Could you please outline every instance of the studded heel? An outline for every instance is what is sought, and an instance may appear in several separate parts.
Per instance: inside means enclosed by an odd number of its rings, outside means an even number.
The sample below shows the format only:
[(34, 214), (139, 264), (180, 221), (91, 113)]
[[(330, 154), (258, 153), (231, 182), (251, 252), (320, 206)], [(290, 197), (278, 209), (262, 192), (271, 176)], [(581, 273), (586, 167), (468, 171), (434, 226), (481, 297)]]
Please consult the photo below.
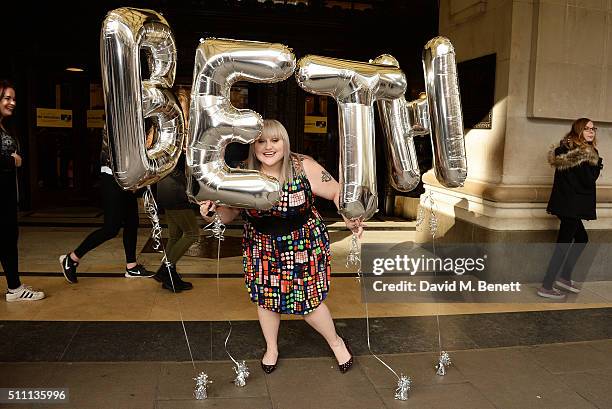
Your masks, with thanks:
[(344, 374), (345, 373), (352, 367), (353, 363), (353, 353), (348, 342), (344, 337), (340, 336), (344, 344), (348, 351), (351, 356), (348, 361), (342, 364), (338, 363), (338, 368), (340, 372)]

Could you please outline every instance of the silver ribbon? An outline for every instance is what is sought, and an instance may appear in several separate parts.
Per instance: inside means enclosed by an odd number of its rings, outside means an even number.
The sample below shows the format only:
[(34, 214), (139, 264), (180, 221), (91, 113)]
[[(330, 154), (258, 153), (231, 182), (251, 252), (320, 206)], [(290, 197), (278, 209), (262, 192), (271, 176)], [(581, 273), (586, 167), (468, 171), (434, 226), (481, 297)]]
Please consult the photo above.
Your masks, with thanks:
[(249, 376), (250, 374), (247, 366), (245, 361), (240, 361), (242, 362), (237, 363), (236, 367), (234, 367), (234, 371), (236, 372), (236, 377), (234, 381), (235, 385), (238, 387), (244, 387), (246, 384), (246, 380)]
[(204, 227), (204, 231), (209, 231), (212, 235), (209, 237), (214, 237), (220, 241), (224, 241), (224, 234), (226, 227), (224, 223), (222, 222), (220, 217), (216, 211), (213, 217), (213, 221)]
[(207, 385), (213, 382), (208, 379), (208, 374), (200, 372), (196, 378), (192, 378), (196, 381), (196, 386), (194, 391), (194, 395), (195, 399), (200, 400), (207, 399), (208, 395), (207, 394)]
[(361, 269), (361, 251), (359, 241), (357, 234), (353, 233), (351, 240), (349, 251), (347, 255), (346, 267), (357, 266), (360, 271)]
[(446, 367), (451, 366), (452, 362), (449, 355), (447, 351), (442, 351), (439, 357), (439, 361), (435, 368), (437, 369), (436, 374), (440, 376), (445, 376), (446, 374)]
[(232, 330), (232, 325), (231, 321), (228, 321), (230, 328), (224, 344), (224, 347), (227, 354), (234, 363), (235, 364), (234, 371), (236, 375), (234, 383), (237, 387), (243, 387), (246, 385), (246, 381), (250, 374), (247, 366), (245, 361), (237, 362), (232, 356), (229, 351), (227, 346)]
[[(438, 219), (436, 213), (436, 205), (433, 197), (433, 193), (430, 189), (425, 198), (425, 202), (429, 202), (430, 217), (429, 218), (429, 227), (430, 233), (433, 240), (437, 236), (438, 228)], [(419, 206), (416, 223), (416, 227), (421, 229), (424, 224), (426, 216), (426, 212), (424, 206)]]
[(398, 380), (398, 383), (395, 394), (395, 399), (404, 401), (408, 399), (408, 395), (411, 388), (412, 381), (411, 378), (406, 376), (402, 374)]
[(151, 221), (152, 225), (151, 237), (153, 241), (153, 249), (159, 252), (163, 252), (162, 237), (162, 230), (159, 219), (157, 206), (154, 197), (149, 185), (144, 192), (143, 197), (143, 202), (145, 210), (148, 216)]

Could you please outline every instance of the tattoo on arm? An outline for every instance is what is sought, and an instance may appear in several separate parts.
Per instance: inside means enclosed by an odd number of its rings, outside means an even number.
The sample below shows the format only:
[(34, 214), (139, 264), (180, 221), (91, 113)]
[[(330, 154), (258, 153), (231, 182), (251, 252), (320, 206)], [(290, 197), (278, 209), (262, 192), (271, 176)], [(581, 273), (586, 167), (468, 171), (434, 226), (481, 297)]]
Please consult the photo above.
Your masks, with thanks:
[(323, 169), (321, 178), (322, 182), (328, 182), (332, 180), (332, 176), (325, 170), (324, 171)]

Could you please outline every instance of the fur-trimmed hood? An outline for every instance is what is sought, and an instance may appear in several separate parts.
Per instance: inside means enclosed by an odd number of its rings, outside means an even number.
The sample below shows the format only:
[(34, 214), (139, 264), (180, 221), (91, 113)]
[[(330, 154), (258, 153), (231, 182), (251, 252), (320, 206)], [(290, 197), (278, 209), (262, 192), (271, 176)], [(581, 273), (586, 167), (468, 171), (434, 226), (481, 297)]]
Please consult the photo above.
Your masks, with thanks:
[(580, 146), (569, 149), (567, 145), (561, 143), (559, 146), (553, 145), (550, 150), (548, 156), (548, 161), (551, 166), (558, 170), (565, 170), (579, 165), (586, 162), (593, 166), (597, 166), (599, 162), (599, 155), (596, 149), (591, 145)]

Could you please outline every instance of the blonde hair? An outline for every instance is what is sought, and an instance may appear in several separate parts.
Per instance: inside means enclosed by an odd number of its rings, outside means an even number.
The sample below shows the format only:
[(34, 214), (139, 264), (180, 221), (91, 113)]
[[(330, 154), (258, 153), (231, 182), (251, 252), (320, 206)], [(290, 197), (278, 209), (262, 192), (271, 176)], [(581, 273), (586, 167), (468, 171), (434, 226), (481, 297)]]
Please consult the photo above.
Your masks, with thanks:
[[(282, 187), (287, 180), (291, 179), (292, 173), (292, 167), (289, 136), (286, 129), (279, 121), (271, 119), (265, 119), (262, 133), (262, 137), (277, 138), (282, 139), (284, 148), (283, 151), (283, 158), (281, 170), (279, 177), (279, 181)], [(249, 145), (249, 153), (247, 161), (247, 167), (250, 169), (260, 170), (261, 166), (261, 162), (257, 158), (255, 154), (254, 143)]]

